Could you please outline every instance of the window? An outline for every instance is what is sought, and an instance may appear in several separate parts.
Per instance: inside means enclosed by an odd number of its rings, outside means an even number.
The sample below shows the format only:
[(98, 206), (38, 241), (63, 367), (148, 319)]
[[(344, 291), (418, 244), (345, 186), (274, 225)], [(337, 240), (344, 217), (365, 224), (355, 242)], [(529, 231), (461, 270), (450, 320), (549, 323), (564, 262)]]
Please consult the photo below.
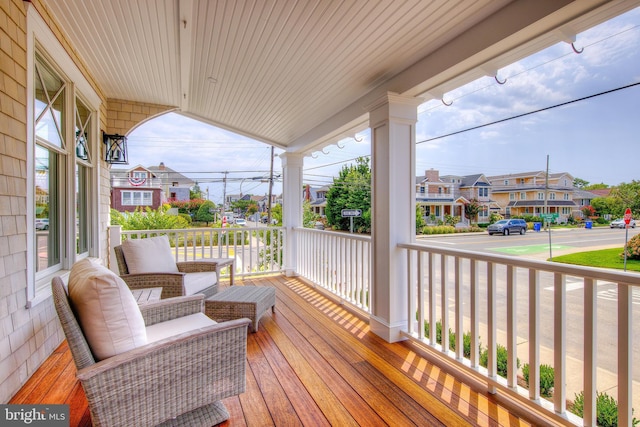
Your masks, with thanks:
[(520, 192), (520, 200), (526, 200), (526, 192)]
[(556, 194), (555, 192), (551, 192), (550, 194), (549, 192), (549, 199), (551, 200), (555, 200), (556, 198)]
[(540, 200), (544, 200), (544, 193), (542, 192), (538, 192), (537, 195), (537, 199)]
[(62, 237), (63, 225), (60, 219), (64, 217), (61, 211), (63, 203), (61, 197), (64, 192), (62, 186), (64, 182), (66, 159), (64, 131), (66, 122), (65, 97), (67, 89), (66, 83), (46, 64), (40, 56), (36, 55), (34, 82), (35, 134), (36, 143), (35, 150), (35, 198), (35, 219), (48, 219), (48, 228), (39, 230), (35, 234), (35, 272), (54, 271), (60, 269), (62, 246)]
[(563, 200), (570, 200), (570, 195), (568, 193), (564, 193), (563, 196)]
[(153, 198), (151, 191), (122, 191), (122, 197), (121, 201), (123, 206), (151, 206)]
[(51, 276), (63, 275), (78, 258), (89, 255), (95, 250), (98, 194), (96, 160), (92, 158), (98, 134), (97, 125), (97, 113), (100, 99), (35, 9), (30, 7), (27, 12), (27, 63), (29, 70), (27, 81), (27, 141), (29, 145), (26, 162), (27, 174), (27, 233), (28, 237), (27, 256), (27, 307), (32, 307), (49, 298)]
[(514, 193), (509, 193), (509, 200), (516, 200), (516, 194)]
[(420, 190), (420, 194), (424, 194), (425, 192), (425, 188), (424, 186), (420, 186), (419, 188)]
[(484, 187), (486, 188), (479, 188), (479, 197), (488, 197), (488, 188)]

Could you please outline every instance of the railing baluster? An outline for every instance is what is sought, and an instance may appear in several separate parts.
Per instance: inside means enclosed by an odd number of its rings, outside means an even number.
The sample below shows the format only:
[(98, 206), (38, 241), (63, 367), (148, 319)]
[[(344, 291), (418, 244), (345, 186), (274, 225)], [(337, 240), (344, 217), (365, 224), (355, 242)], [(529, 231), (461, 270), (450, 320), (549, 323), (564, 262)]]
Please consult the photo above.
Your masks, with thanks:
[[(488, 373), (488, 377), (493, 380), (497, 380), (497, 335), (496, 312), (496, 291), (495, 264), (490, 261), (487, 265), (487, 294), (488, 312), (487, 316), (488, 330), (488, 361), (487, 365)], [(488, 393), (496, 393), (496, 386), (492, 384), (488, 384)]]
[(428, 261), (429, 275), (428, 279), (429, 295), (429, 340), (431, 345), (435, 347), (436, 345), (436, 303), (435, 280), (435, 276), (434, 255), (432, 252), (428, 252)]
[(597, 357), (596, 348), (596, 320), (597, 314), (596, 287), (593, 279), (585, 278), (584, 281), (584, 376), (584, 411), (583, 418), (585, 426), (596, 426), (596, 361)]
[(456, 357), (458, 360), (462, 360), (464, 355), (463, 340), (463, 310), (461, 285), (462, 281), (462, 260), (457, 255), (454, 259), (454, 301), (455, 323), (454, 327), (455, 329), (455, 340), (456, 338), (455, 347)]
[(424, 253), (416, 251), (416, 259), (417, 263), (416, 267), (417, 279), (417, 286), (418, 290), (417, 294), (418, 312), (418, 321), (417, 328), (418, 336), (421, 340), (425, 338), (424, 330), (425, 316), (425, 296), (424, 275), (423, 271), (424, 265)]
[[(440, 276), (441, 298), (441, 339), (442, 351), (446, 353), (449, 348), (449, 336), (448, 332), (449, 328), (449, 312), (448, 308), (449, 300), (448, 281), (447, 256), (443, 254), (440, 257), (440, 262), (441, 272)], [(431, 325), (435, 328), (437, 325)]]
[(633, 288), (629, 285), (622, 283), (617, 283), (618, 295), (618, 425), (623, 426), (632, 425), (632, 362), (633, 347), (632, 342), (633, 335), (632, 330), (632, 294)]
[(514, 389), (517, 385), (517, 326), (517, 312), (516, 308), (517, 296), (517, 290), (515, 280), (515, 268), (509, 264), (506, 269), (507, 287), (507, 341), (508, 357), (507, 370), (508, 368), (507, 378), (508, 386)]
[(479, 327), (479, 319), (480, 315), (479, 306), (478, 289), (479, 285), (478, 278), (478, 261), (472, 259), (470, 262), (470, 306), (471, 328), (471, 353), (470, 357), (471, 367), (475, 369), (479, 366), (479, 352), (480, 348)]
[(533, 269), (529, 269), (529, 335), (528, 339), (529, 345), (529, 398), (537, 401), (540, 397), (540, 386), (539, 379), (540, 375), (539, 348), (540, 312), (539, 291), (539, 275), (537, 270)]
[(564, 275), (560, 273), (554, 273), (554, 390), (553, 392), (555, 412), (564, 415), (566, 411), (566, 313), (566, 279)]

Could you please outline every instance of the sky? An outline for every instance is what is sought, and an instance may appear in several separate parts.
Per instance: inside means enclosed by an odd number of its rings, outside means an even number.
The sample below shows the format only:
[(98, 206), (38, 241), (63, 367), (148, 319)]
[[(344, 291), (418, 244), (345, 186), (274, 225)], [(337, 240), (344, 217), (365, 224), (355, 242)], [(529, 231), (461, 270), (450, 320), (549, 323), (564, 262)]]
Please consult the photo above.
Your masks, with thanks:
[[(430, 100), (419, 106), (416, 136), (416, 175), (423, 175), (426, 169), (438, 169), (441, 175), (465, 175), (482, 173), (488, 176), (522, 172), (546, 170), (548, 157), (550, 173), (565, 172), (591, 183), (614, 185), (640, 179), (640, 7), (578, 35), (574, 46), (583, 53), (576, 54), (570, 44), (562, 42), (499, 70), (498, 79), (507, 83), (499, 85), (493, 77), (484, 77), (443, 95), (443, 100)], [(208, 198), (218, 204), (222, 203), (223, 193), (267, 195), (271, 146), (188, 118), (175, 113), (168, 113), (143, 124), (128, 135), (129, 165), (157, 166), (161, 162), (197, 182)], [(304, 182), (316, 187), (330, 183), (344, 165), (351, 163), (356, 157), (371, 155), (370, 134), (368, 130), (305, 157)], [(274, 176), (281, 176), (280, 149), (275, 148)], [(279, 179), (274, 179), (273, 194), (283, 191)], [(226, 176), (226, 190), (222, 182)]]

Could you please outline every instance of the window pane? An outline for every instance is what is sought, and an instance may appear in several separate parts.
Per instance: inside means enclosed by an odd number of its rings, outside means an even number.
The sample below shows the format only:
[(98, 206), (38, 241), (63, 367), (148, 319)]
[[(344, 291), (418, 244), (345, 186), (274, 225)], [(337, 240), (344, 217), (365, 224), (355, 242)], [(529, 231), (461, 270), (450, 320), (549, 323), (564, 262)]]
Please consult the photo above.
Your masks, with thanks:
[(35, 71), (35, 110), (36, 136), (41, 139), (57, 147), (63, 147), (64, 125), (62, 127), (64, 106), (64, 98), (65, 86), (63, 81), (48, 67), (44, 63), (39, 57), (37, 57)]
[(84, 104), (80, 99), (76, 98), (76, 112), (75, 135), (75, 144), (76, 158), (90, 161), (89, 147), (91, 146), (88, 139), (90, 134), (92, 113)]
[(40, 146), (36, 146), (35, 161), (35, 209), (36, 217), (35, 222), (36, 234), (36, 272), (60, 264), (60, 227), (58, 213), (58, 202), (59, 198), (58, 189), (59, 185), (58, 170), (58, 154)]
[(76, 254), (83, 254), (89, 252), (89, 217), (88, 213), (89, 209), (89, 197), (88, 192), (90, 187), (89, 182), (89, 168), (81, 165), (76, 165)]

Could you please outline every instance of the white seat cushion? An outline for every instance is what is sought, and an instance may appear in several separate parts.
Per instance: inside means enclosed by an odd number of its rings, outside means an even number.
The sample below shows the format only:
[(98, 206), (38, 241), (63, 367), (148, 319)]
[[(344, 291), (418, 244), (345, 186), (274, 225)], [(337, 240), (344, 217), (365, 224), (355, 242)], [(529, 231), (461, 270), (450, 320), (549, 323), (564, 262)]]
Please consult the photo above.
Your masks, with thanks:
[(170, 245), (167, 235), (163, 235), (149, 238), (125, 240), (122, 244), (122, 249), (129, 273), (133, 274), (144, 273), (178, 272), (178, 270)]
[(217, 274), (214, 272), (194, 272), (185, 274), (183, 283), (184, 287), (184, 295), (193, 295), (201, 292), (205, 289), (214, 285), (217, 283)]
[(68, 289), (71, 302), (76, 313), (81, 327), (94, 356), (99, 360), (105, 359), (130, 350), (147, 343), (146, 330), (144, 320), (134, 297), (125, 282), (117, 275), (105, 267), (87, 258), (75, 263), (70, 273)]
[(217, 323), (202, 313), (194, 313), (196, 314), (189, 315), (152, 325), (146, 328), (147, 341), (150, 343), (185, 332), (186, 332), (215, 324)]

